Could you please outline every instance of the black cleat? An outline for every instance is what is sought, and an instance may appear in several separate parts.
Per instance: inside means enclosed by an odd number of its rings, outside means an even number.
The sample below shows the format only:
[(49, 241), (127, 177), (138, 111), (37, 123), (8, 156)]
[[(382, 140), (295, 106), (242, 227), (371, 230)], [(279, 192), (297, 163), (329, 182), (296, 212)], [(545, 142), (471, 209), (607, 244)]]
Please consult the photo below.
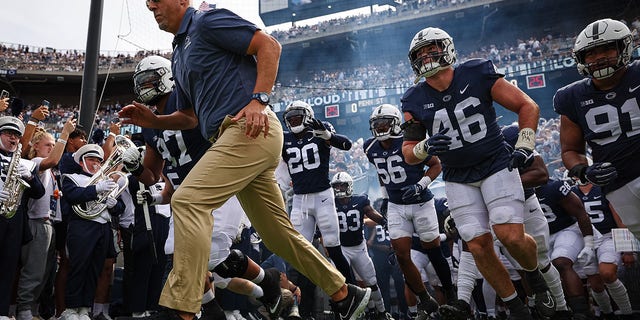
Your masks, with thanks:
[(331, 306), (333, 310), (336, 320), (356, 320), (360, 314), (362, 314), (368, 303), (371, 293), (371, 288), (361, 288), (351, 284), (347, 284), (348, 293), (346, 298), (338, 302), (331, 302)]
[(423, 302), (421, 301), (417, 306), (417, 316), (414, 318), (417, 320), (424, 320), (433, 319), (436, 313), (437, 315), (439, 305), (438, 304), (436, 300), (431, 297), (430, 298), (430, 299)]
[(553, 318), (556, 311), (555, 309), (556, 307), (555, 301), (549, 290), (539, 293), (535, 294), (534, 302), (535, 304), (535, 309), (537, 314), (539, 318), (544, 320), (548, 320)]
[(472, 314), (469, 304), (463, 300), (459, 299), (447, 304), (440, 306), (439, 311), (441, 315), (443, 320), (466, 320), (470, 318)]
[(282, 292), (280, 286), (280, 272), (275, 268), (269, 268), (264, 270), (265, 273), (264, 278), (258, 285), (262, 288), (264, 293), (263, 297), (257, 299), (265, 305), (267, 311), (272, 318), (276, 319), (279, 317), (282, 310)]
[(374, 320), (394, 320), (394, 318), (388, 312), (384, 312), (384, 311), (382, 312), (376, 312)]

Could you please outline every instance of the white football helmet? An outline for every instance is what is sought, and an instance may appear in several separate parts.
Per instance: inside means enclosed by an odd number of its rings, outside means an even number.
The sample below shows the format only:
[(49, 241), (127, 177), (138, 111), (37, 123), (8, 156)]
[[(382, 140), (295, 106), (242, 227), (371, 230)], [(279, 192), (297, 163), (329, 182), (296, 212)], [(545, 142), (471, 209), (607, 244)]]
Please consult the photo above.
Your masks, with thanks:
[(174, 83), (171, 68), (171, 61), (161, 56), (148, 56), (140, 61), (135, 68), (133, 79), (134, 83), (134, 91), (137, 97), (137, 100), (146, 104), (154, 104), (158, 98), (173, 91)]
[(331, 181), (331, 185), (334, 191), (335, 198), (342, 198), (351, 197), (353, 190), (353, 179), (348, 173), (344, 172), (339, 172), (335, 174)]
[[(633, 49), (633, 37), (628, 27), (623, 23), (619, 21), (610, 19), (601, 19), (590, 24), (578, 34), (573, 50), (573, 56), (576, 61), (578, 70), (580, 74), (597, 79), (603, 79), (612, 76), (615, 72), (628, 64), (631, 60)], [(585, 61), (585, 56), (588, 51), (596, 47), (608, 45), (615, 45), (618, 55), (615, 61), (598, 61), (588, 64)]]
[(402, 117), (400, 111), (396, 106), (389, 104), (382, 104), (374, 109), (369, 119), (370, 129), (374, 137), (379, 141), (386, 140), (393, 136), (399, 136), (401, 130), (400, 126)]
[[(421, 77), (430, 77), (434, 75), (439, 71), (444, 69), (454, 64), (457, 58), (455, 49), (452, 37), (446, 32), (438, 28), (428, 27), (418, 32), (413, 38), (411, 42), (408, 54), (412, 69), (416, 75), (415, 84), (419, 81)], [(425, 46), (436, 43), (443, 52), (436, 54), (430, 54), (431, 62), (424, 64), (424, 57), (418, 58), (417, 55), (419, 50)]]
[(303, 101), (297, 100), (290, 103), (286, 108), (283, 116), (286, 125), (292, 133), (299, 133), (303, 131), (306, 127), (307, 122), (314, 117), (314, 112), (310, 105)]

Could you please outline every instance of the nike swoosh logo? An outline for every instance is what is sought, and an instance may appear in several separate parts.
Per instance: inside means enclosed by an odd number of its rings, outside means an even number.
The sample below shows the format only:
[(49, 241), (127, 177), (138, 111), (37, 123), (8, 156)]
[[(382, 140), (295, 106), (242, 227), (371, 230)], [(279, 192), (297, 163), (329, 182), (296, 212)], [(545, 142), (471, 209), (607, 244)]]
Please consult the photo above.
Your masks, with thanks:
[(552, 309), (550, 308), (555, 308), (555, 303), (553, 299), (549, 296), (547, 294), (547, 301), (544, 301), (543, 304), (546, 307)]
[(592, 199), (596, 200), (601, 198), (603, 196), (596, 196)]
[(630, 87), (629, 89), (629, 93), (631, 93), (638, 89), (639, 87), (640, 89), (640, 85), (637, 86), (632, 88)]
[(355, 298), (352, 298), (351, 302), (348, 309), (346, 317), (341, 314), (339, 314), (341, 320), (348, 319), (349, 315), (350, 314), (352, 309), (354, 306)]
[(275, 314), (278, 308), (280, 302), (281, 296), (282, 295), (279, 295), (277, 301), (276, 299), (276, 303), (272, 306), (274, 307), (269, 307), (269, 310), (270, 314)]
[(461, 91), (460, 89), (460, 94), (464, 94), (464, 93), (467, 89), (469, 85), (468, 83)]
[(536, 209), (532, 209), (528, 211), (531, 213), (535, 212), (538, 210)]
[(323, 202), (324, 202), (329, 199), (327, 198), (324, 199), (320, 201)]

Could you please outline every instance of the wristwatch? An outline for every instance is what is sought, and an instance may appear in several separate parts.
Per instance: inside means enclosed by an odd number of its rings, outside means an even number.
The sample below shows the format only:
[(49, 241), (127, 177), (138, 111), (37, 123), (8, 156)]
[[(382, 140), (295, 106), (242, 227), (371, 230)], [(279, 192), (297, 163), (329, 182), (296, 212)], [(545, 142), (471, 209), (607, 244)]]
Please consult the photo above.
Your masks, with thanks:
[(252, 93), (251, 99), (254, 99), (261, 103), (263, 105), (268, 105), (270, 101), (270, 96), (268, 93), (264, 92), (258, 92), (253, 94)]

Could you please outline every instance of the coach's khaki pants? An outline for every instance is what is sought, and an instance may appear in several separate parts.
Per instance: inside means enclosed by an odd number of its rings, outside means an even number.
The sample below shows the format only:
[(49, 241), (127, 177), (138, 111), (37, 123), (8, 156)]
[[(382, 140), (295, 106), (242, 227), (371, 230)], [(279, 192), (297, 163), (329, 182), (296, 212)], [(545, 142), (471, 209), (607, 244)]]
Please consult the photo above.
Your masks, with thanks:
[(160, 299), (160, 305), (177, 310), (194, 313), (199, 312), (203, 293), (203, 279), (207, 269), (213, 221), (211, 211), (219, 207), (233, 195), (236, 194), (249, 219), (269, 250), (283, 258), (328, 294), (336, 293), (345, 282), (343, 276), (307, 241), (294, 229), (288, 218), (280, 191), (275, 180), (274, 172), (280, 158), (283, 141), (282, 128), (274, 112), (269, 112), (269, 121), (270, 129), (267, 139), (261, 134), (257, 139), (250, 139), (244, 135), (245, 127), (243, 119), (233, 124), (228, 116), (222, 124), (217, 142), (210, 148), (194, 167), (173, 195), (171, 203), (174, 217), (174, 242), (175, 246), (172, 270), (164, 287)]

